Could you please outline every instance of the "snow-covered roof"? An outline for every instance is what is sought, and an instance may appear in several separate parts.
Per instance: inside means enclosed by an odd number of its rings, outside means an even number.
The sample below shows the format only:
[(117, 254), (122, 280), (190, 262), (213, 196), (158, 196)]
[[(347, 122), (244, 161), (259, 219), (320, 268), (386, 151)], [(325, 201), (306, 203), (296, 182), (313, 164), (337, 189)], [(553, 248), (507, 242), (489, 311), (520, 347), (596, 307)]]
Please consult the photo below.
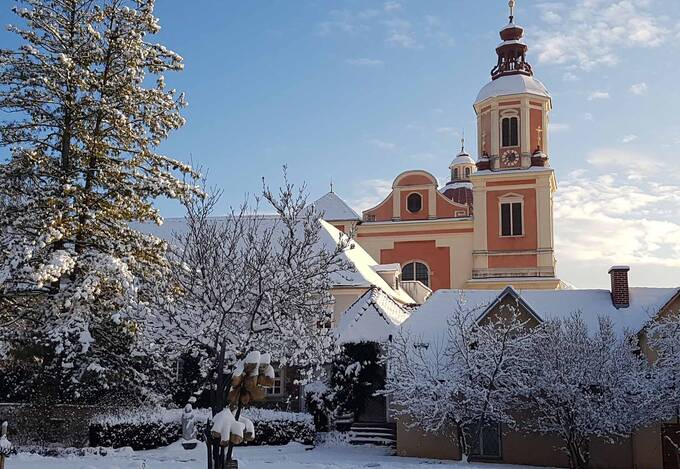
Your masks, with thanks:
[(480, 317), (498, 300), (502, 299), (502, 294), (515, 292), (540, 320), (548, 320), (568, 317), (576, 312), (580, 312), (589, 329), (596, 331), (599, 317), (609, 317), (619, 332), (626, 330), (634, 332), (640, 331), (644, 326), (680, 289), (676, 288), (646, 288), (634, 287), (630, 288), (630, 307), (617, 309), (613, 305), (609, 290), (599, 289), (545, 290), (530, 290), (516, 291), (510, 287), (503, 291), (495, 290), (438, 290), (429, 298), (427, 302), (414, 311), (403, 326), (413, 336), (420, 337), (425, 341), (440, 342), (446, 333), (448, 320), (452, 313), (460, 308), (479, 310)]
[(314, 202), (313, 205), (316, 209), (318, 211), (323, 213), (323, 219), (327, 221), (335, 221), (360, 220), (359, 215), (341, 199), (338, 195), (333, 192), (329, 192)]
[(451, 181), (441, 188), (438, 190), (442, 193), (446, 192), (447, 190), (454, 189), (463, 188), (472, 190), (473, 186), (471, 182), (463, 181)]
[(394, 334), (398, 328), (409, 316), (409, 312), (381, 289), (373, 287), (367, 291), (346, 310), (340, 320), (335, 332), (340, 343), (376, 342), (381, 343), (388, 341), (390, 336)]
[(379, 273), (382, 272), (400, 272), (401, 270), (401, 265), (397, 263), (393, 263), (389, 264), (380, 264), (373, 266), (373, 270)]
[[(379, 265), (356, 241), (352, 241), (340, 256), (354, 266), (354, 270), (340, 273), (334, 273), (331, 279), (335, 288), (347, 288), (351, 287), (366, 288), (377, 286), (401, 303), (406, 304), (415, 304), (414, 300), (402, 289), (394, 290), (373, 268)], [(187, 229), (186, 219), (182, 218), (167, 218), (161, 226), (150, 224), (135, 225), (135, 228), (159, 237), (171, 243), (175, 241), (175, 235), (185, 233)], [(319, 249), (330, 251), (334, 250), (341, 237), (346, 238), (346, 235), (326, 221), (320, 220), (322, 232), (320, 236)], [(261, 215), (261, 225), (263, 229), (269, 228), (278, 222), (279, 217), (275, 215)], [(226, 221), (227, 217), (214, 217), (217, 221), (222, 220)]]
[(469, 164), (474, 165), (475, 163), (474, 161), (468, 153), (462, 152), (463, 153), (459, 153), (449, 166), (451, 168), (455, 166), (460, 165)]
[(527, 93), (550, 98), (550, 94), (544, 85), (538, 80), (530, 76), (520, 74), (512, 75), (502, 76), (484, 86), (479, 93), (475, 102), (476, 104), (489, 98)]
[[(335, 274), (332, 278), (334, 286), (341, 287), (377, 287), (386, 292), (397, 301), (403, 304), (413, 304), (416, 302), (402, 289), (394, 289), (379, 275), (375, 269), (379, 264), (355, 241), (351, 241), (349, 246), (345, 249), (342, 255), (344, 259), (350, 262), (355, 268), (355, 272), (346, 272)], [(321, 223), (325, 233), (322, 237), (328, 248), (335, 246), (340, 238), (347, 236), (329, 223), (322, 220)]]

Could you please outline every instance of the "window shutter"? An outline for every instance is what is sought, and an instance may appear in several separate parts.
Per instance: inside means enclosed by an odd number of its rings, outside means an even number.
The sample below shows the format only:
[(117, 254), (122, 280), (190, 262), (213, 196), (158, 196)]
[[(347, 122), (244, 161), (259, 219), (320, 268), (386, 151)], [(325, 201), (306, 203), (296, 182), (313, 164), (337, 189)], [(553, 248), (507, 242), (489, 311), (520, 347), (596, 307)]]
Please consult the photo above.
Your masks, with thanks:
[(501, 204), (501, 232), (502, 236), (509, 236), (512, 234), (511, 225), (511, 204), (507, 203), (503, 203), (505, 204)]
[(522, 203), (512, 203), (512, 234), (516, 236), (522, 235), (523, 233), (522, 207)]

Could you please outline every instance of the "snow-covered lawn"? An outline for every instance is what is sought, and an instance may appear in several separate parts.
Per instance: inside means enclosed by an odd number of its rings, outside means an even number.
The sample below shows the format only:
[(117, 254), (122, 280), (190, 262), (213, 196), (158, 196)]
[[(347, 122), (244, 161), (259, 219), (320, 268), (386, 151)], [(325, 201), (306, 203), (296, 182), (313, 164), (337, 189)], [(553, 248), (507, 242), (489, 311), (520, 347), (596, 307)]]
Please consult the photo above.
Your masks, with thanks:
[[(391, 451), (383, 448), (375, 447), (333, 446), (321, 446), (311, 449), (299, 444), (291, 444), (281, 447), (259, 447), (237, 448), (236, 454), (239, 460), (239, 469), (347, 469), (362, 468), (401, 469), (423, 469), (434, 466), (438, 468), (473, 469), (518, 469), (522, 466), (495, 465), (491, 464), (467, 464), (411, 458), (403, 458), (390, 455)], [(24, 453), (16, 455), (7, 461), (6, 469), (200, 469), (204, 469), (206, 456), (204, 445), (192, 451), (186, 451), (177, 443), (164, 448), (155, 450), (135, 452), (122, 450), (115, 451), (106, 456), (93, 455), (80, 457), (73, 456), (57, 458), (50, 458)]]

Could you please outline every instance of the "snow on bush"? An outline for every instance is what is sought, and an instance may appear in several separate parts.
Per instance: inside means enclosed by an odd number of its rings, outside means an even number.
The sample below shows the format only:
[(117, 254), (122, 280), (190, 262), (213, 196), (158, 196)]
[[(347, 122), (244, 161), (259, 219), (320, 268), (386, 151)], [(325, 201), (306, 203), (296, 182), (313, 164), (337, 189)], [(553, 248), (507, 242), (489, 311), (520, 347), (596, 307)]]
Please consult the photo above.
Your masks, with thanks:
[[(179, 439), (181, 435), (181, 421), (182, 409), (138, 409), (133, 411), (97, 416), (91, 420), (89, 434), (90, 446), (122, 447), (129, 446), (136, 450), (152, 449), (167, 445)], [(248, 445), (283, 445), (293, 442), (311, 444), (316, 436), (312, 416), (308, 414), (251, 408), (243, 411), (243, 415), (254, 422), (256, 439)], [(205, 425), (210, 414), (208, 409), (195, 409), (194, 414), (198, 420), (199, 438), (203, 438)]]

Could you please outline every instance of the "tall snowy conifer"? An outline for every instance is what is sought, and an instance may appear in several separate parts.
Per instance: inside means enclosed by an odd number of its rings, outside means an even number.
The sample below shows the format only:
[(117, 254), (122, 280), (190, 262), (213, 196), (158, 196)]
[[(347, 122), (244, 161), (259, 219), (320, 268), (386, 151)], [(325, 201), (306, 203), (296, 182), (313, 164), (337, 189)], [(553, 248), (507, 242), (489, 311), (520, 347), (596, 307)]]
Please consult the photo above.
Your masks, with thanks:
[(49, 395), (63, 400), (92, 400), (103, 389), (125, 382), (143, 384), (147, 378), (129, 356), (137, 326), (126, 318), (143, 294), (144, 282), (158, 277), (166, 266), (164, 242), (130, 227), (131, 222), (162, 222), (152, 203), (156, 197), (185, 198), (196, 190), (182, 181), (182, 175), (193, 175), (190, 167), (157, 152), (157, 145), (185, 122), (179, 111), (185, 104), (183, 96), (165, 87), (164, 72), (182, 70), (182, 57), (149, 39), (161, 29), (154, 15), (154, 0), (20, 0), (14, 9), (21, 25), (9, 27), (24, 43), (16, 50), (0, 50), (0, 109), (10, 117), (0, 123), (0, 150), (5, 149), (5, 160), (0, 166), (0, 336), (9, 354), (33, 362), (34, 376), (24, 385), (57, 390)]

